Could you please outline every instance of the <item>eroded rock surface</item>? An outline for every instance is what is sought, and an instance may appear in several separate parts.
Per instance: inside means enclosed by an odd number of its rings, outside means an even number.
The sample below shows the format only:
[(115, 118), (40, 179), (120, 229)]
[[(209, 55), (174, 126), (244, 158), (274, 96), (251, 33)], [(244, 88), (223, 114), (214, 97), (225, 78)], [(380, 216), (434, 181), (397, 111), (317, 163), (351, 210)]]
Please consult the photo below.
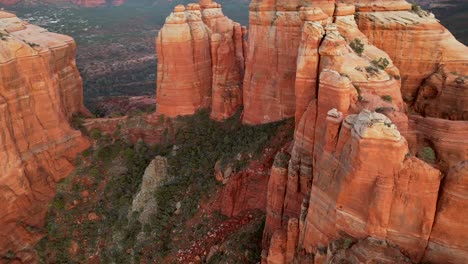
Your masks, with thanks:
[(47, 203), (54, 197), (56, 183), (68, 175), (73, 169), (72, 161), (78, 153), (88, 147), (89, 143), (80, 132), (73, 129), (68, 123), (73, 114), (80, 112), (87, 113), (83, 105), (82, 90), (82, 82), (75, 64), (75, 43), (70, 37), (49, 32), (42, 28), (23, 22), (14, 15), (0, 11), (0, 31), (2, 35), (0, 42), (0, 184), (0, 196), (0, 255), (4, 255), (9, 251), (14, 252), (20, 260), (26, 263), (34, 263), (33, 245), (44, 235), (36, 230), (44, 225)]
[(244, 71), (245, 28), (224, 16), (221, 9), (221, 5), (211, 1), (201, 1), (200, 4), (179, 5), (174, 8), (174, 12), (168, 17), (156, 40), (158, 57), (157, 106), (157, 113), (171, 117), (194, 114), (198, 109), (212, 107), (211, 117), (218, 120), (224, 119), (233, 115), (242, 103), (242, 82)]
[(132, 203), (132, 207), (130, 211), (129, 216), (130, 218), (135, 211), (138, 215), (138, 219), (143, 225), (147, 223), (154, 215), (157, 211), (157, 204), (156, 200), (154, 196), (154, 192), (161, 186), (168, 183), (170, 179), (167, 172), (167, 158), (158, 156), (153, 159), (145, 170), (143, 177), (142, 183), (139, 191), (134, 198)]

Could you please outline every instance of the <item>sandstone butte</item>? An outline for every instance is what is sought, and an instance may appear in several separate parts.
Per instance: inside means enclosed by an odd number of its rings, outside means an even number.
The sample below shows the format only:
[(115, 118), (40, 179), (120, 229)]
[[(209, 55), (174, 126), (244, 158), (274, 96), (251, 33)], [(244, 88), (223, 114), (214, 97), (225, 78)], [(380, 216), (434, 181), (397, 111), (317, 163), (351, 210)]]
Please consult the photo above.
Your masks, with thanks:
[[(221, 95), (232, 80), (239, 80), (240, 89), (244, 123), (254, 125), (295, 117), (295, 134), (292, 146), (277, 154), (265, 192), (256, 193), (260, 202), (266, 194), (266, 223), (263, 236), (262, 263), (339, 263), (344, 260), (354, 263), (417, 263), (423, 261), (434, 263), (468, 263), (468, 91), (468, 48), (459, 42), (430, 13), (415, 9), (405, 0), (283, 1), (254, 0), (250, 5), (248, 43), (243, 45), (243, 61), (231, 47), (239, 47), (246, 34), (236, 35), (222, 45), (218, 45), (215, 30), (206, 17), (197, 12), (215, 4), (202, 1), (200, 5), (176, 6), (157, 39), (159, 60), (158, 75), (157, 113), (171, 116), (192, 114), (200, 108), (211, 107), (213, 118), (220, 120), (231, 115), (240, 102), (229, 104)], [(238, 30), (229, 23), (223, 22), (229, 32)], [(225, 49), (223, 60), (219, 60), (219, 48)], [(231, 75), (226, 75), (228, 68), (235, 69)]]
[(4, 256), (10, 251), (15, 253), (25, 263), (35, 263), (34, 244), (45, 235), (37, 230), (44, 226), (47, 205), (55, 195), (55, 184), (73, 170), (73, 160), (78, 153), (89, 147), (89, 142), (79, 131), (75, 131), (68, 123), (74, 113), (88, 113), (83, 105), (82, 90), (82, 82), (75, 63), (75, 41), (67, 36), (51, 33), (44, 29), (22, 21), (12, 14), (0, 11), (0, 168), (0, 255)]
[(199, 108), (212, 107), (211, 117), (217, 120), (221, 120), (233, 115), (242, 103), (242, 80), (244, 73), (244, 57), (246, 28), (224, 16), (221, 9), (221, 5), (208, 0), (204, 0), (197, 4), (190, 4), (186, 7), (178, 5), (167, 19), (156, 40), (158, 59), (157, 102), (157, 113), (170, 117), (194, 114)]
[(125, 0), (113, 0), (109, 1), (103, 0), (42, 0), (38, 1), (22, 0), (0, 0), (0, 5), (9, 6), (24, 2), (31, 2), (35, 4), (40, 3), (51, 4), (55, 4), (72, 3), (72, 4), (84, 7), (95, 7), (109, 5), (109, 4), (113, 6), (119, 6), (125, 3)]

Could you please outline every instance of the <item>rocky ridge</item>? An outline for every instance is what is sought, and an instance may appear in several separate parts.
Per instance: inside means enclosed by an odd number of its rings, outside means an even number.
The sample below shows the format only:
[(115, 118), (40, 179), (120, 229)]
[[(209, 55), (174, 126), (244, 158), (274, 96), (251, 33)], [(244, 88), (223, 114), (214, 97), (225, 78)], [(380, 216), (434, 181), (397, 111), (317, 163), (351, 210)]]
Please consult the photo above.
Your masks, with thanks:
[(3, 213), (0, 218), (0, 255), (4, 256), (9, 252), (14, 252), (19, 259), (25, 263), (34, 263), (33, 245), (44, 235), (38, 230), (43, 226), (48, 203), (54, 196), (56, 184), (74, 169), (72, 161), (77, 154), (89, 146), (88, 140), (70, 126), (69, 121), (75, 113), (88, 113), (83, 105), (82, 88), (82, 81), (75, 64), (75, 43), (70, 37), (49, 32), (41, 28), (22, 21), (12, 14), (0, 10), (0, 125), (1, 129), (0, 144), (0, 209)]
[[(463, 169), (467, 159), (466, 85), (468, 48), (459, 42), (429, 13), (413, 9), (407, 1), (319, 1), (283, 2), (258, 0), (251, 3), (248, 44), (245, 50), (245, 71), (243, 83), (243, 122), (254, 125), (295, 117), (296, 121), (295, 136), (292, 148), (278, 154), (269, 179), (266, 206), (266, 223), (263, 239), (263, 262), (268, 263), (309, 263), (315, 256), (315, 263), (335, 262), (339, 254), (354, 263), (380, 259), (393, 263), (429, 261), (434, 262), (462, 263), (468, 259), (468, 248), (460, 242), (466, 240), (467, 230), (459, 224), (465, 222), (460, 209), (467, 204)], [(208, 99), (205, 104), (199, 102), (190, 111), (170, 112), (171, 116), (186, 114), (211, 105)], [(179, 104), (175, 97), (161, 97), (158, 92), (158, 103), (171, 104), (175, 110)], [(331, 243), (347, 236), (351, 237), (350, 243), (339, 251)], [(204, 89), (206, 98), (210, 98), (209, 88)], [(161, 62), (160, 69), (171, 65)]]

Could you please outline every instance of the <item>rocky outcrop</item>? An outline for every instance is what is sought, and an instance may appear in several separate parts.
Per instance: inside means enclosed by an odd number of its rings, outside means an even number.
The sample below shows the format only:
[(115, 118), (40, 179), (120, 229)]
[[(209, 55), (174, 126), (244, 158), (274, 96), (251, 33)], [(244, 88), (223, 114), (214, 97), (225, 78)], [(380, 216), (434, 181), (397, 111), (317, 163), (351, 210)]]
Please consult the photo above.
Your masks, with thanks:
[(160, 31), (156, 40), (158, 59), (157, 109), (157, 113), (170, 117), (174, 117), (178, 115), (187, 115), (195, 113), (200, 108), (208, 107), (211, 99), (211, 92), (212, 76), (210, 46), (210, 38), (207, 26), (202, 22), (200, 8), (198, 5), (191, 5), (186, 8), (182, 5), (179, 5), (174, 8), (174, 12), (166, 19), (166, 23)]
[[(432, 60), (435, 67), (424, 77), (420, 77), (414, 109), (429, 118), (405, 114), (407, 108), (402, 95), (408, 87), (405, 75), (422, 72), (399, 67), (399, 59), (373, 45), (377, 40), (375, 28), (370, 26), (361, 33), (362, 16), (380, 16), (409, 13), (410, 5), (404, 1), (359, 1), (354, 4), (336, 3), (332, 24), (326, 16), (327, 11), (319, 9), (313, 4), (301, 8), (263, 2), (251, 4), (251, 19), (260, 20), (258, 13), (267, 12), (276, 16), (274, 22), (256, 25), (249, 37), (250, 47), (247, 62), (244, 92), (245, 103), (244, 122), (258, 124), (288, 117), (276, 107), (295, 109), (296, 125), (295, 137), (287, 172), (280, 172), (273, 166), (268, 187), (266, 224), (264, 232), (264, 261), (268, 263), (307, 263), (308, 255), (315, 254), (317, 262), (330, 261), (330, 257), (324, 257), (323, 250), (330, 242), (341, 237), (343, 233), (359, 239), (371, 237), (397, 246), (393, 249), (378, 246), (374, 243), (362, 243), (342, 256), (356, 259), (356, 263), (373, 259), (385, 259), (389, 264), (398, 260), (405, 262), (428, 259), (429, 245), (433, 245), (433, 255), (450, 247), (447, 259), (456, 263), (465, 257), (466, 249), (455, 243), (449, 246), (447, 240), (433, 244), (430, 239), (441, 208), (436, 205), (441, 201), (439, 195), (447, 186), (441, 183), (444, 174), (459, 162), (467, 159), (465, 138), (466, 122), (445, 120), (463, 120), (465, 92), (466, 61), (462, 56), (461, 61), (441, 64), (441, 60)], [(302, 18), (300, 28), (302, 35), (298, 45), (296, 65), (267, 69), (249, 64), (268, 57), (261, 53), (281, 50), (282, 36), (295, 28), (296, 17)], [(296, 72), (294, 88), (295, 101), (285, 103), (291, 96), (279, 101), (280, 94), (288, 90), (288, 85), (275, 80), (271, 86), (263, 82), (255, 95), (249, 94), (248, 76), (275, 70), (285, 71), (294, 67)], [(440, 40), (436, 48), (443, 50), (444, 58), (448, 59), (456, 47), (460, 47), (454, 39)], [(275, 41), (254, 46), (268, 39), (259, 33), (262, 26), (277, 32)], [(277, 23), (285, 16), (292, 17), (287, 29), (278, 29)], [(256, 107), (248, 108), (248, 96), (255, 97)], [(412, 28), (407, 22), (399, 24), (402, 31), (407, 27)], [(462, 73), (451, 71), (456, 62)], [(277, 75), (269, 72), (269, 81)], [(353, 15), (356, 9), (358, 20), (357, 24)], [(296, 46), (294, 37), (288, 44)], [(263, 112), (271, 113), (276, 118), (271, 118)], [(296, 229), (290, 225), (295, 222), (299, 223)], [(431, 74), (421, 87), (422, 80)], [(411, 61), (415, 67), (418, 59)], [(384, 25), (383, 19), (377, 27)], [(455, 46), (445, 46), (449, 42)]]
[(405, 255), (401, 253), (397, 247), (391, 245), (384, 240), (380, 240), (372, 238), (363, 239), (356, 242), (348, 238), (342, 238), (332, 242), (328, 245), (327, 252), (323, 262), (315, 262), (318, 263), (331, 263), (336, 264), (345, 262), (346, 263), (354, 264), (363, 263), (386, 263), (390, 264), (393, 263), (408, 264), (412, 263)]
[[(462, 263), (468, 251), (462, 243), (467, 229), (449, 222), (464, 217), (455, 212), (465, 204), (463, 163), (467, 160), (466, 84), (467, 66), (466, 47), (460, 43), (428, 13), (411, 7), (405, 0), (321, 1), (282, 2), (257, 0), (251, 3), (248, 47), (245, 51), (245, 73), (243, 81), (243, 123), (260, 124), (296, 117), (293, 147), (284, 149), (277, 155), (268, 180), (266, 195), (257, 198), (258, 203), (244, 202), (244, 209), (261, 205), (267, 210), (263, 241), (263, 261), (267, 263), (309, 263), (315, 254), (315, 263), (338, 263), (341, 258), (357, 263), (378, 260), (402, 263), (443, 260), (450, 263)], [(221, 193), (241, 193), (244, 200), (252, 201), (252, 182), (242, 185), (240, 176), (226, 176), (228, 172), (219, 170), (218, 179), (227, 182)], [(233, 215), (239, 212), (239, 198), (223, 194), (223, 214)], [(352, 247), (335, 251), (329, 244), (345, 236), (354, 240)], [(214, 31), (213, 22), (219, 11), (213, 10), (202, 16), (210, 34)], [(213, 82), (212, 101), (224, 89)], [(212, 106), (219, 114), (230, 107), (214, 102)], [(215, 119), (221, 119), (229, 115), (212, 115)], [(201, 2), (201, 9), (208, 6), (215, 5)], [(229, 43), (224, 46), (230, 51)]]
[(468, 152), (466, 147), (468, 143), (468, 123), (465, 121), (455, 121), (433, 118), (426, 118), (416, 115), (411, 115), (409, 118), (409, 124), (408, 133), (406, 137), (410, 143), (411, 153), (419, 153), (426, 148), (432, 149), (434, 152), (434, 156), (432, 162), (438, 164), (442, 171), (447, 172), (449, 168), (464, 160), (468, 160)]
[(276, 156), (271, 172), (270, 178), (268, 182), (267, 202), (266, 209), (266, 217), (265, 224), (266, 228), (264, 229), (263, 240), (264, 247), (268, 247), (268, 245), (273, 234), (273, 231), (281, 229), (281, 225), (282, 221), (284, 199), (286, 191), (287, 175), (287, 165), (290, 158), (288, 154), (284, 152), (279, 152)]
[(153, 159), (145, 170), (140, 190), (136, 195), (132, 203), (132, 207), (129, 213), (129, 219), (133, 213), (137, 213), (139, 222), (143, 224), (147, 224), (151, 217), (154, 217), (157, 210), (157, 202), (154, 196), (155, 191), (160, 187), (169, 182), (170, 180), (167, 173), (167, 158), (158, 156)]
[(468, 220), (465, 216), (464, 212), (468, 205), (468, 162), (465, 160), (453, 166), (446, 177), (442, 191), (438, 204), (438, 212), (436, 216), (425, 255), (424, 260), (433, 263), (464, 263), (468, 258), (468, 247), (466, 243), (468, 236), (468, 232), (466, 232), (466, 228)]
[(212, 88), (211, 117), (216, 120), (221, 120), (232, 116), (242, 104), (242, 79), (244, 72), (244, 53), (246, 28), (224, 16), (220, 5), (210, 0), (205, 0), (200, 2), (203, 21), (210, 30), (211, 38), (212, 73), (213, 73)]
[(250, 4), (248, 49), (246, 57), (246, 68), (243, 91), (244, 101), (244, 111), (243, 122), (250, 124), (261, 124), (281, 120), (295, 115), (295, 85), (297, 53), (300, 44), (302, 20), (297, 9), (298, 4), (286, 4), (277, 10), (275, 2), (265, 1), (254, 1)]
[(47, 204), (54, 196), (56, 183), (73, 170), (72, 161), (76, 154), (89, 146), (88, 141), (77, 131), (70, 127), (68, 120), (77, 112), (87, 113), (82, 100), (82, 82), (74, 61), (75, 44), (72, 38), (49, 32), (42, 28), (27, 24), (11, 14), (0, 11), (0, 129), (0, 189), (0, 211), (4, 212), (0, 215), (0, 255), (4, 255), (9, 251), (14, 252), (19, 259), (25, 263), (34, 262), (33, 245), (44, 235), (36, 231), (44, 225)]
[(186, 8), (181, 5), (175, 7), (174, 11), (167, 19), (156, 40), (158, 57), (157, 113), (172, 117), (179, 115), (190, 115), (202, 108), (212, 107), (211, 117), (218, 120), (224, 119), (233, 115), (242, 103), (242, 79), (244, 71), (244, 41), (246, 29), (224, 16), (221, 9), (221, 5), (211, 1), (201, 1), (200, 4), (189, 4)]
[(459, 73), (454, 70), (450, 71), (443, 64), (438, 70), (427, 78), (419, 89), (414, 106), (414, 109), (419, 113), (424, 116), (452, 120), (463, 120), (468, 121), (468, 76), (462, 75), (467, 72)]
[[(428, 90), (419, 92), (421, 85), (426, 78), (437, 72), (443, 64), (445, 73), (456, 72), (462, 75), (466, 75), (466, 66), (468, 59), (468, 48), (456, 40), (451, 33), (436, 20), (433, 15), (421, 10), (411, 11), (369, 12), (361, 12), (357, 14), (357, 22), (361, 31), (368, 37), (370, 42), (388, 53), (395, 64), (400, 69), (402, 84), (402, 94), (406, 101), (413, 102), (418, 97), (418, 93), (422, 96), (441, 96), (455, 102), (466, 99), (465, 92), (457, 94), (461, 97), (454, 96), (452, 87), (443, 85), (438, 88), (439, 94), (435, 95), (427, 94)], [(444, 114), (431, 111), (430, 115), (442, 116)], [(426, 82), (433, 82), (439, 77), (433, 76)], [(437, 100), (433, 100), (431, 103), (438, 104)], [(467, 91), (465, 83), (462, 90)], [(428, 108), (437, 108), (437, 106), (431, 106)], [(440, 89), (445, 89), (442, 93)]]

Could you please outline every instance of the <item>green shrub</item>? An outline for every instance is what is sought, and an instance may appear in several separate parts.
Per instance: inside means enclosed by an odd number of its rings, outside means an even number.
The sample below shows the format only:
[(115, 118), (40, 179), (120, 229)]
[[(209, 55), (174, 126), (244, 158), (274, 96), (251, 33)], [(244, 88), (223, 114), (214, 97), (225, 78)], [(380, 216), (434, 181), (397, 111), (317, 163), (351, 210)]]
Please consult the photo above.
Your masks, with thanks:
[(371, 74), (375, 74), (379, 72), (379, 71), (376, 67), (372, 66), (369, 66), (365, 67), (366, 72), (370, 73)]
[[(140, 142), (134, 145), (119, 141), (107, 140), (107, 136), (94, 128), (90, 133), (95, 138), (100, 140), (85, 154), (90, 157), (77, 168), (75, 177), (87, 177), (93, 179), (92, 186), (84, 186), (72, 180), (62, 187), (67, 190), (62, 194), (58, 194), (48, 215), (47, 226), (49, 232), (47, 237), (40, 242), (41, 251), (50, 250), (55, 254), (58, 249), (67, 251), (59, 246), (57, 241), (75, 240), (80, 239), (87, 242), (81, 245), (78, 258), (86, 259), (94, 253), (96, 244), (106, 244), (99, 255), (104, 263), (130, 263), (140, 258), (151, 259), (151, 263), (162, 263), (163, 257), (177, 248), (173, 241), (175, 229), (180, 231), (181, 225), (196, 214), (202, 199), (212, 194), (217, 183), (214, 177), (214, 164), (219, 160), (233, 164), (237, 170), (244, 168), (250, 160), (258, 156), (285, 122), (254, 126), (243, 125), (240, 121), (241, 109), (234, 117), (222, 122), (217, 122), (210, 119), (208, 110), (203, 110), (192, 116), (179, 118), (172, 129), (168, 129), (164, 141), (151, 148)], [(150, 222), (143, 225), (133, 217), (128, 217), (134, 196), (138, 191), (142, 181), (142, 176), (149, 163), (158, 154), (168, 159), (168, 170), (171, 180), (153, 193), (157, 205), (155, 214), (149, 218)], [(79, 204), (70, 210), (65, 210), (65, 205), (80, 199), (83, 189), (95, 192), (97, 201)], [(100, 221), (77, 224), (74, 220), (92, 211), (100, 216)], [(292, 128), (281, 142), (276, 143), (281, 146), (292, 139)], [(74, 263), (65, 253), (58, 258), (63, 263)], [(40, 256), (44, 263), (58, 263), (53, 260), (47, 260), (48, 252)], [(260, 249), (262, 227), (255, 245), (247, 245)], [(175, 204), (181, 203), (180, 213), (175, 214)], [(145, 234), (143, 241), (136, 239), (141, 231)], [(260, 256), (256, 252), (249, 255), (248, 259)], [(218, 221), (222, 220), (222, 216), (217, 216)]]
[(353, 240), (349, 238), (345, 238), (343, 242), (343, 248), (345, 249), (349, 249), (353, 243)]
[(387, 111), (392, 111), (396, 110), (392, 107), (379, 107), (374, 110), (374, 111), (378, 113), (382, 113), (382, 114), (386, 112)]
[(93, 128), (90, 133), (90, 137), (94, 140), (98, 140), (101, 139), (102, 135), (101, 131), (97, 128)]
[(0, 32), (0, 39), (4, 41), (6, 41), (8, 36), (10, 35), (7, 33)]
[(360, 56), (361, 56), (364, 51), (364, 45), (360, 39), (356, 38), (349, 44), (351, 48), (352, 48), (354, 52)]
[(419, 5), (415, 4), (413, 4), (412, 7), (411, 11), (414, 13), (416, 13), (419, 17), (423, 17), (427, 15), (428, 15), (428, 13), (422, 9)]
[(289, 153), (285, 152), (278, 152), (275, 157), (273, 165), (276, 167), (281, 168), (287, 168), (289, 163), (289, 161), (291, 157)]
[(423, 147), (418, 153), (418, 157), (422, 160), (429, 163), (434, 163), (436, 160), (436, 154), (433, 148), (429, 147)]
[(404, 102), (409, 103), (410, 103), (414, 101), (414, 97), (412, 96), (406, 96), (403, 98)]
[(383, 95), (385, 96), (381, 96), (381, 99), (384, 101), (388, 102), (392, 102), (392, 97), (389, 95)]
[(356, 90), (358, 94), (358, 99), (359, 101), (363, 101), (363, 98), (361, 94), (361, 90), (358, 84), (354, 84), (353, 82), (353, 85)]
[(385, 58), (379, 58), (379, 60), (374, 60), (373, 59), (372, 64), (375, 66), (381, 69), (381, 70), (385, 70), (389, 64), (390, 62)]
[(31, 48), (40, 47), (40, 45), (36, 43), (28, 42), (26, 42)]

